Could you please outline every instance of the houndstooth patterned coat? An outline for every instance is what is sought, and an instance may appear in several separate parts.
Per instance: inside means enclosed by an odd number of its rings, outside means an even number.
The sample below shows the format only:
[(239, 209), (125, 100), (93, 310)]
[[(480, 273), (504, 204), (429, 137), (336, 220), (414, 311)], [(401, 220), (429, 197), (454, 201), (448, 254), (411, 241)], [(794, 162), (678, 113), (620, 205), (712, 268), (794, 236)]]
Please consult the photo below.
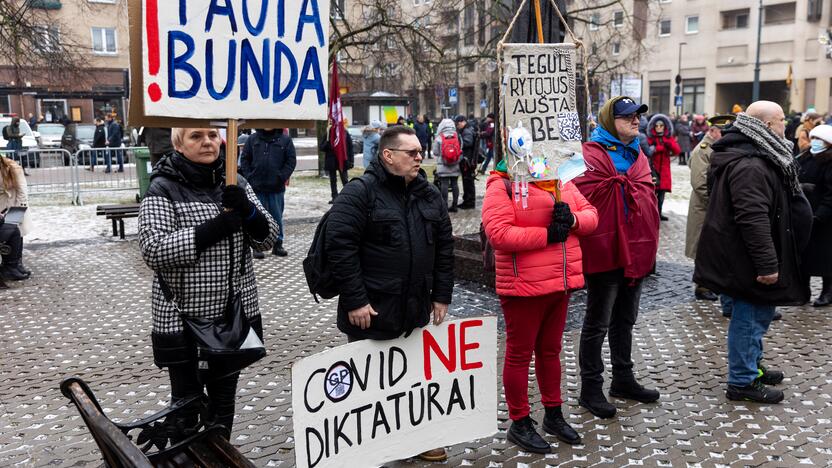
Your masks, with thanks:
[[(166, 300), (158, 281), (158, 275), (162, 275), (176, 297), (174, 301), (185, 315), (200, 318), (217, 318), (224, 312), (229, 294), (228, 272), (233, 267), (233, 287), (240, 292), (244, 311), (258, 334), (262, 336), (262, 325), (260, 320), (257, 288), (249, 250), (245, 245), (261, 251), (271, 250), (279, 228), (261, 205), (248, 183), (240, 176), (239, 185), (245, 188), (248, 197), (269, 221), (269, 235), (261, 243), (239, 231), (231, 239), (224, 239), (201, 253), (197, 251), (195, 241), (195, 227), (217, 216), (223, 210), (220, 203), (224, 180), (223, 167), (215, 169), (207, 181), (205, 174), (189, 174), (187, 166), (176, 164), (166, 157), (158, 163), (149, 188), (141, 203), (138, 221), (141, 252), (146, 263), (156, 273), (152, 286), (152, 339), (156, 364), (160, 367), (190, 361), (196, 350), (184, 334), (182, 321), (173, 304)], [(240, 272), (241, 255), (245, 256), (243, 272)], [(233, 244), (233, 255), (232, 259), (229, 250)]]

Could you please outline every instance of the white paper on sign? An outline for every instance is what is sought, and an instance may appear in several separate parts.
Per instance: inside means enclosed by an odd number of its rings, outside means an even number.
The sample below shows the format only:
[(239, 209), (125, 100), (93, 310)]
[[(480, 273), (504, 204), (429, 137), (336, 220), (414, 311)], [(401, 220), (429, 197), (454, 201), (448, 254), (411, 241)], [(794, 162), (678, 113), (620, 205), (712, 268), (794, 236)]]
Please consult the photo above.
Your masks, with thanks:
[(408, 337), (387, 341), (361, 341), (334, 348), (298, 361), (292, 366), (292, 404), (296, 459), (296, 466), (303, 468), (346, 467), (376, 467), (390, 461), (406, 458), (428, 450), (492, 435), (497, 431), (497, 325), (494, 316), (445, 322), (441, 325), (417, 329)]
[(558, 179), (558, 166), (571, 158), (573, 154), (581, 152), (581, 129), (576, 100), (576, 51), (574, 43), (557, 44), (504, 44), (503, 61), (512, 66), (506, 66), (501, 94), (506, 115), (505, 123), (510, 132), (521, 124), (528, 129), (532, 137), (533, 149), (522, 164), (515, 164), (519, 156), (508, 152), (508, 167), (517, 168), (512, 177), (528, 176), (533, 180), (547, 180)]
[(260, 1), (228, 0), (223, 2), (142, 0), (143, 95), (145, 115), (205, 119), (260, 119), (327, 120), (328, 34), (330, 1), (264, 0)]

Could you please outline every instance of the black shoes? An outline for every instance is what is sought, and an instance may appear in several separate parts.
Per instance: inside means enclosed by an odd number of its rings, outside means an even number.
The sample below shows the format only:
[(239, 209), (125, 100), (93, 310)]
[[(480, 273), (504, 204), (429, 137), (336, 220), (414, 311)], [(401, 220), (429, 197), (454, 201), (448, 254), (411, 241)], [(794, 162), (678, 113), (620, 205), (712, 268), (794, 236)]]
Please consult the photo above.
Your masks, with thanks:
[(5, 265), (0, 266), (0, 277), (5, 280), (12, 281), (20, 281), (28, 279), (30, 277), (30, 273), (26, 274), (19, 270), (17, 264), (13, 265)]
[(670, 219), (667, 216), (663, 215), (660, 214), (660, 220), (663, 221), (667, 221)]
[(608, 402), (601, 392), (594, 394), (582, 394), (579, 398), (579, 405), (589, 410), (594, 416), (605, 419), (614, 417), (616, 413), (616, 407)]
[(458, 205), (452, 205), (452, 206), (448, 208), (448, 212), (450, 213), (454, 213), (458, 211)]
[(545, 408), (545, 415), (542, 426), (545, 432), (555, 436), (565, 443), (572, 445), (578, 444), (582, 441), (579, 435), (565, 420), (560, 406), (550, 407)]
[(813, 303), (813, 307), (824, 307), (829, 306), (832, 302), (832, 291), (823, 291), (817, 299)]
[(760, 375), (758, 378), (762, 384), (767, 385), (776, 385), (781, 384), (784, 379), (784, 373), (781, 371), (771, 369), (767, 369), (764, 365), (758, 363), (758, 368)]
[(458, 206), (459, 209), (467, 210), (465, 209), (473, 209), (475, 208), (475, 204), (471, 203), (463, 203)]
[(283, 248), (282, 241), (278, 240), (273, 247), (272, 252), (272, 254), (281, 257), (286, 257), (289, 253)]
[(758, 378), (748, 385), (743, 387), (728, 385), (726, 393), (726, 397), (730, 400), (739, 401), (748, 401), (760, 403), (773, 404), (779, 403), (784, 399), (784, 395), (782, 391), (768, 387)]
[(544, 440), (536, 430), (534, 426), (536, 424), (528, 415), (524, 418), (513, 422), (507, 432), (507, 439), (520, 447), (525, 451), (544, 454), (551, 453), (551, 447), (549, 443)]
[(656, 390), (646, 388), (641, 385), (633, 378), (626, 380), (617, 380), (613, 378), (609, 392), (610, 396), (629, 399), (638, 401), (642, 403), (653, 403), (659, 399), (660, 393)]
[(697, 300), (717, 301), (718, 297), (715, 293), (706, 288), (699, 286), (695, 287), (695, 296)]
[(265, 254), (261, 251), (255, 250), (253, 250), (252, 254), (254, 259), (263, 259), (265, 258)]
[(781, 320), (783, 317), (782, 313), (779, 311), (775, 311), (774, 315), (772, 320)]

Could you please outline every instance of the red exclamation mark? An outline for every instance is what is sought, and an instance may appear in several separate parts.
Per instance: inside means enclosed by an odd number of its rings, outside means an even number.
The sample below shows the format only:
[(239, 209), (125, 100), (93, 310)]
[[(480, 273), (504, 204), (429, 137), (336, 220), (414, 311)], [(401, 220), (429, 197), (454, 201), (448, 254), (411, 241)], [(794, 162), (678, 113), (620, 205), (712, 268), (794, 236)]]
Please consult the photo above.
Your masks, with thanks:
[[(149, 73), (152, 77), (158, 75), (160, 67), (159, 35), (158, 16), (158, 7), (157, 0), (146, 0), (146, 31), (148, 50)], [(162, 92), (160, 86), (155, 82), (148, 85), (148, 94), (152, 102), (156, 102), (160, 100), (162, 96)]]

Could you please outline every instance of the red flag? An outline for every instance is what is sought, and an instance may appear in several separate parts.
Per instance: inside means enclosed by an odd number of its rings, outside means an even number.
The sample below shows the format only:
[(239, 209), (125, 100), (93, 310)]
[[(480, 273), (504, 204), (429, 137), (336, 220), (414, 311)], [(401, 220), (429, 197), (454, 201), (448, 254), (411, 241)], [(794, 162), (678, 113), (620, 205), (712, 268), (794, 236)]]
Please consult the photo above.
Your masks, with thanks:
[(340, 96), (340, 91), (338, 79), (337, 62), (333, 58), (330, 98), (329, 118), (331, 127), (329, 134), (329, 139), (332, 150), (335, 154), (339, 169), (342, 170), (346, 167), (347, 153), (345, 130), (343, 123), (343, 115)]

